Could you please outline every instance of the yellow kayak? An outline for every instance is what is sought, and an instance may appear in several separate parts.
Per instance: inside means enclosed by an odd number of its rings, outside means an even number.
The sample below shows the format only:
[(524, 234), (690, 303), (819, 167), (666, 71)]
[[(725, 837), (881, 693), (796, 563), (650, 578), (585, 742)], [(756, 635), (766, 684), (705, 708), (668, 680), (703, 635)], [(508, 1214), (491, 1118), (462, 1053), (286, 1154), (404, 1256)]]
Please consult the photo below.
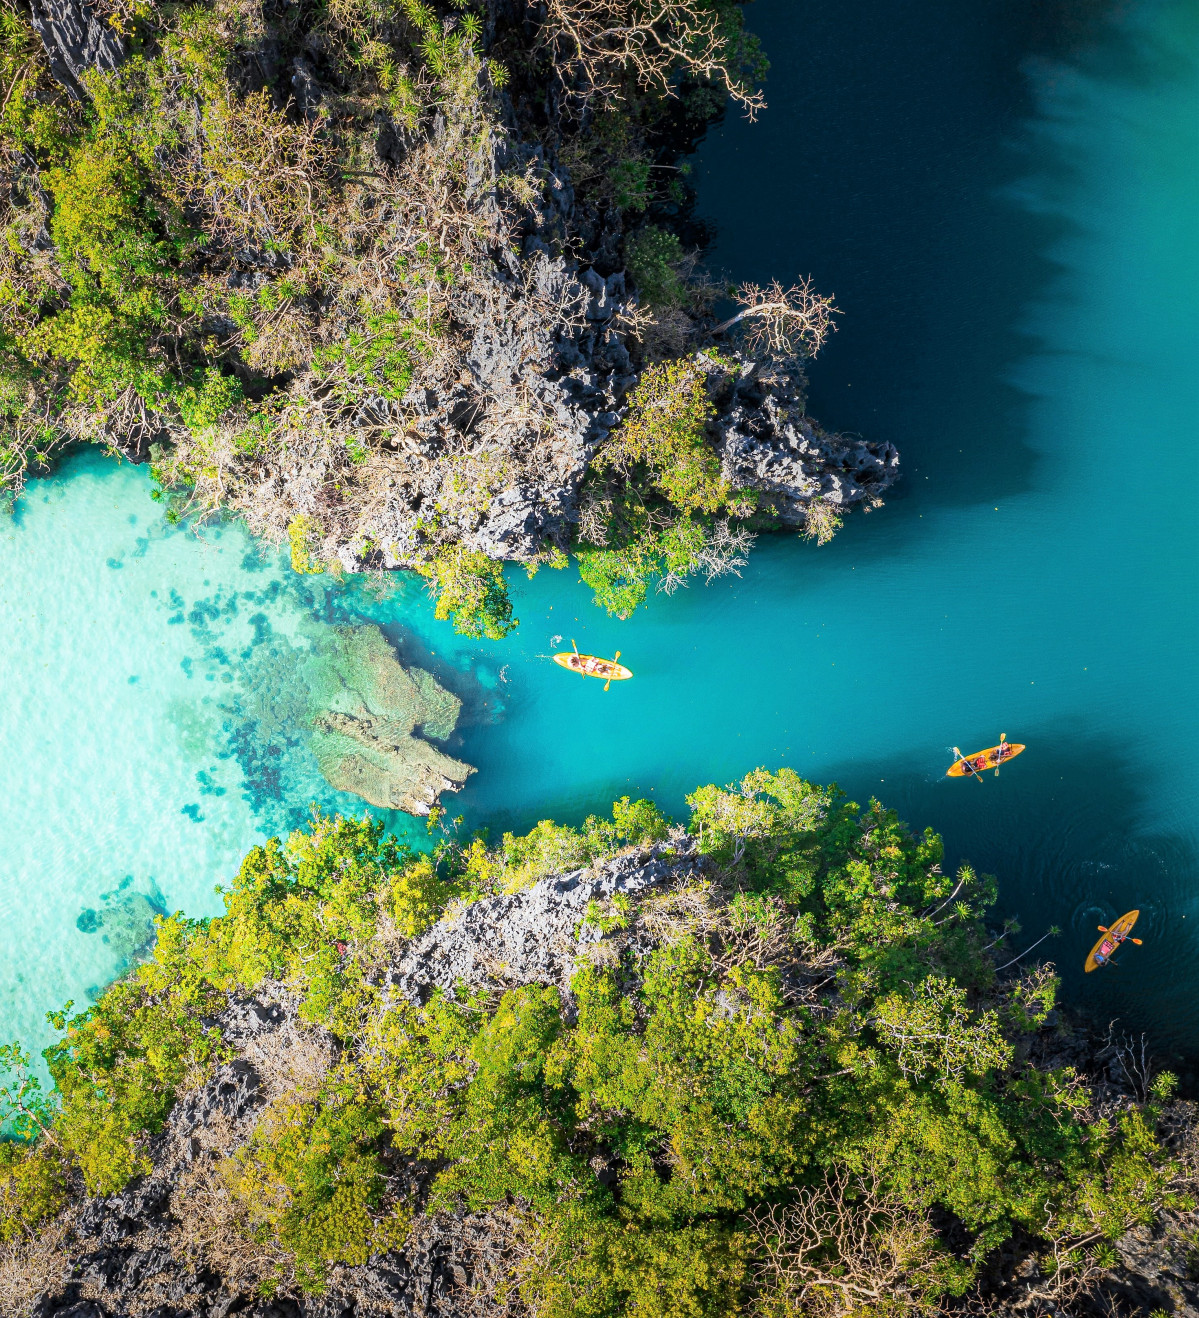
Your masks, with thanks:
[(1084, 965), (1084, 971), (1089, 973), (1106, 964), (1122, 942), (1127, 940), (1139, 944), (1142, 940), (1130, 938), (1130, 932), (1139, 917), (1139, 910), (1133, 910), (1120, 917), (1110, 927), (1098, 926), (1103, 936), (1094, 946), (1088, 956)]
[(577, 648), (571, 652), (560, 653), (553, 656), (554, 662), (563, 667), (587, 677), (597, 678), (606, 682), (628, 680), (633, 676), (632, 671), (617, 662), (620, 653), (618, 650), (614, 659), (609, 660), (578, 653)]
[(1006, 734), (1002, 734), (1000, 744), (968, 756), (964, 755), (954, 746), (958, 759), (947, 771), (948, 776), (961, 777), (978, 776), (988, 769), (993, 769), (998, 773), (999, 765), (1020, 754), (1026, 749), (1024, 744), (1007, 742)]

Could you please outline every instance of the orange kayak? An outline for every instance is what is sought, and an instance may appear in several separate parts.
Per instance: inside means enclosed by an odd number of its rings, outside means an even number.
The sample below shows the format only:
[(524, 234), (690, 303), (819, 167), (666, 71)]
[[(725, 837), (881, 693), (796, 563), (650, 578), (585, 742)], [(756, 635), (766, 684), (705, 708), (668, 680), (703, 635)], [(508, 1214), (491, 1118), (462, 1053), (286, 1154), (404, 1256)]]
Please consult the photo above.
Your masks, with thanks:
[(1122, 916), (1103, 932), (1103, 936), (1094, 946), (1088, 956), (1084, 965), (1084, 971), (1089, 973), (1106, 964), (1120, 945), (1130, 937), (1130, 933), (1139, 916), (1139, 910), (1133, 910)]
[(998, 745), (957, 760), (947, 771), (948, 776), (959, 777), (972, 776), (997, 767), (1000, 763), (1006, 763), (1026, 749), (1025, 744), (1004, 742)]
[(587, 677), (594, 677), (606, 681), (630, 679), (633, 675), (629, 669), (613, 660), (608, 660), (573, 652), (566, 652), (553, 655), (554, 663)]

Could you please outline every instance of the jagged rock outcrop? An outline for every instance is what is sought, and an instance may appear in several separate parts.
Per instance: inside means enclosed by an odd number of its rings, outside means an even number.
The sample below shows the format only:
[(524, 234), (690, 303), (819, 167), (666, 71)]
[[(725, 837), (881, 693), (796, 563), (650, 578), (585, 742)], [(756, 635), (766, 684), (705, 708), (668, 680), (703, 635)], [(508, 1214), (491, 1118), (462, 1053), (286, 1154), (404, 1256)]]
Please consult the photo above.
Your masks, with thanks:
[(84, 0), (30, 0), (30, 14), (33, 25), (42, 40), (50, 60), (53, 76), (76, 98), (83, 96), (83, 75), (90, 70), (111, 71), (121, 63), (126, 53), (125, 46), (112, 27)]
[[(428, 356), (401, 397), (376, 383), (356, 385), (343, 397), (308, 378), (304, 362), (314, 343), (288, 350), (291, 408), (285, 409), (262, 453), (212, 478), (209, 463), (186, 460), (195, 439), (170, 411), (143, 417), (104, 437), (135, 462), (154, 455), (169, 481), (194, 486), (199, 504), (220, 502), (243, 514), (255, 532), (280, 542), (298, 515), (319, 528), (312, 550), (318, 560), (336, 559), (348, 569), (412, 567), (455, 543), (498, 560), (534, 561), (551, 549), (569, 549), (586, 468), (621, 418), (648, 358), (635, 322), (646, 315), (621, 265), (625, 222), (616, 206), (597, 207), (583, 183), (580, 201), (568, 172), (533, 136), (533, 126), (502, 93), (477, 109), (472, 142), (452, 183), (465, 245), (446, 257), (461, 273), (445, 286), (440, 311), (451, 349)], [(803, 526), (813, 501), (837, 511), (876, 498), (898, 477), (896, 449), (826, 433), (803, 415), (802, 375), (790, 366), (747, 363), (734, 388), (718, 388), (712, 432), (726, 476), (735, 486), (758, 491), (780, 526)], [(313, 36), (285, 54), (268, 6), (256, 50), (240, 52), (290, 117), (336, 134), (339, 85)], [(56, 79), (80, 96), (85, 70), (114, 70), (127, 52), (112, 28), (81, 0), (30, 0)], [(419, 198), (423, 180), (440, 152), (459, 150), (463, 134), (446, 109), (432, 105), (401, 128), (382, 110), (362, 142), (398, 170), (392, 181), (420, 203), (399, 228), (409, 230), (436, 200)], [(273, 277), (299, 257), (255, 242), (232, 244), (213, 230), (202, 262), (240, 296), (268, 293)], [(353, 314), (327, 296), (304, 302), (305, 328), (288, 332), (353, 338)], [(215, 296), (205, 332), (223, 340), (238, 329)], [(704, 316), (697, 311), (678, 342), (684, 354), (704, 342)], [(517, 16), (497, 3), (488, 17), (488, 29)]]
[(876, 499), (899, 478), (899, 453), (893, 445), (826, 433), (805, 415), (802, 397), (794, 377), (763, 372), (753, 362), (747, 364), (720, 407), (714, 426), (716, 448), (725, 478), (736, 487), (746, 487), (761, 491), (763, 505), (773, 508), (784, 525), (804, 525), (812, 500), (822, 500), (842, 510), (855, 503)]
[[(269, 1104), (293, 1100), (298, 1086), (318, 1084), (343, 1053), (333, 1036), (299, 1018), (299, 1001), (285, 986), (268, 980), (249, 997), (232, 996), (214, 1021), (225, 1045), (209, 1070), (176, 1103), (148, 1150), (153, 1169), (118, 1193), (82, 1200), (57, 1222), (42, 1253), (31, 1255), (21, 1308), (3, 1318), (293, 1318), (460, 1318), (511, 1313), (491, 1298), (512, 1264), (501, 1216), (422, 1210), (433, 1168), (394, 1156), (388, 1164), (389, 1182), (414, 1205), (413, 1227), (401, 1247), (381, 1250), (362, 1265), (332, 1265), (320, 1293), (307, 1292), (289, 1277), (290, 1259), (240, 1218), (223, 1172), (249, 1140)], [(565, 987), (580, 962), (652, 947), (675, 900), (693, 893), (702, 865), (694, 840), (676, 829), (667, 843), (637, 848), (585, 868), (547, 876), (524, 891), (493, 897), (450, 912), (421, 938), (385, 952), (375, 978), (383, 994), (416, 1002), (436, 988), (453, 993), (459, 984), (496, 989), (534, 983)], [(1016, 1236), (989, 1256), (979, 1290), (964, 1298), (960, 1312), (1018, 1318), (1068, 1312), (1076, 1318), (1128, 1318), (1161, 1310), (1179, 1318), (1199, 1318), (1187, 1213), (1167, 1213), (1154, 1228), (1136, 1226), (1120, 1239), (1101, 1284), (1058, 1306), (1037, 1298), (1046, 1282), (1035, 1243)], [(1094, 1064), (1096, 1041), (1057, 1022), (1031, 1046)], [(1173, 1102), (1166, 1119), (1181, 1145), (1192, 1141), (1199, 1113), (1191, 1102)], [(1097, 1082), (1118, 1109), (1123, 1100), (1117, 1083)], [(635, 911), (627, 929), (610, 916)], [(974, 1238), (964, 1232), (956, 1244), (965, 1253)], [(263, 1282), (274, 1278), (277, 1289), (263, 1299)]]
[(437, 987), (452, 994), (456, 983), (508, 982), (553, 984), (565, 994), (580, 956), (605, 937), (599, 926), (583, 922), (590, 903), (639, 893), (693, 876), (699, 866), (692, 839), (678, 836), (669, 852), (658, 848), (618, 857), (593, 870), (582, 869), (544, 879), (525, 891), (475, 902), (441, 921), (415, 943), (390, 975), (391, 991), (420, 1003)]
[(427, 816), (442, 792), (459, 790), (474, 768), (436, 748), (427, 738), (444, 741), (454, 733), (462, 703), (423, 669), (403, 667), (378, 627), (342, 625), (325, 635), (308, 667), (313, 723), (311, 747), (324, 776), (334, 788), (354, 794), (378, 807)]

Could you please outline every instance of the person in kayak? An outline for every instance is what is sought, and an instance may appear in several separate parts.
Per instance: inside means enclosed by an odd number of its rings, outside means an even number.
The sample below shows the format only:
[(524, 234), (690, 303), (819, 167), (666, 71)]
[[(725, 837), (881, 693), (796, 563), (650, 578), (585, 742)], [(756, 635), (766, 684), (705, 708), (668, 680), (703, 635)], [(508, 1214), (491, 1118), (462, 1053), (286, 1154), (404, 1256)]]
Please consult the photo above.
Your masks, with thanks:
[(1111, 955), (1117, 948), (1120, 940), (1112, 940), (1105, 938), (1101, 943), (1099, 947), (1094, 954), (1095, 961), (1098, 965), (1102, 965), (1106, 964)]

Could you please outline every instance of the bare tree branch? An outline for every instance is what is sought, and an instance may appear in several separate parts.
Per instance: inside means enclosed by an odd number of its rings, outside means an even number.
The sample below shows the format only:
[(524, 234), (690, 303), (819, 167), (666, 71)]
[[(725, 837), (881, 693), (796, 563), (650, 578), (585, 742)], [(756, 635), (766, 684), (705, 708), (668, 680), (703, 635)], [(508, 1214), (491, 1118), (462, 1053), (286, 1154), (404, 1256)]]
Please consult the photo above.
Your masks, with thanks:
[(744, 325), (746, 338), (752, 351), (767, 352), (780, 357), (800, 355), (814, 357), (835, 327), (832, 317), (838, 313), (832, 298), (815, 292), (810, 277), (787, 289), (776, 280), (766, 287), (748, 283), (741, 285), (736, 296), (742, 304), (741, 310), (712, 329), (712, 335), (720, 335), (739, 325)]
[(622, 74), (631, 73), (641, 87), (668, 96), (676, 95), (676, 79), (681, 71), (720, 85), (752, 120), (766, 102), (742, 66), (741, 44), (727, 32), (717, 9), (704, 9), (694, 0), (548, 0), (544, 31), (558, 49), (562, 68), (582, 74), (593, 95), (620, 96)]

